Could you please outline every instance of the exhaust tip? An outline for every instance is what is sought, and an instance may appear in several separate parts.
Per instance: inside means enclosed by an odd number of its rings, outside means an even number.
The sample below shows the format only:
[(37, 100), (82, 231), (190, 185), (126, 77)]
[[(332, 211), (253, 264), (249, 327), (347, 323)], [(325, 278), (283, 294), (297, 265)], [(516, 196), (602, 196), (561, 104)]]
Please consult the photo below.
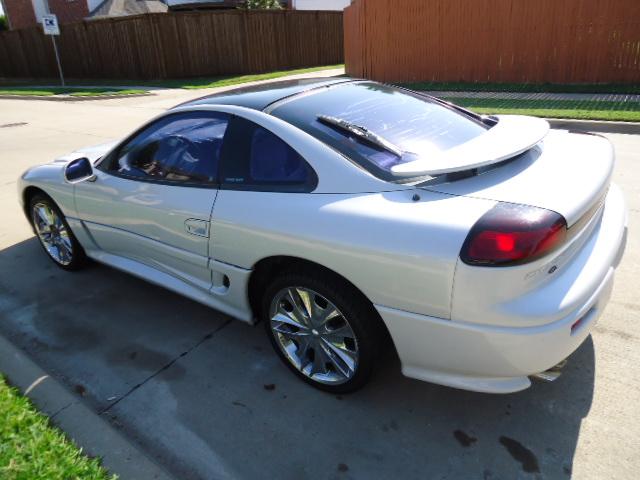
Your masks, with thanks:
[(530, 376), (531, 378), (542, 381), (547, 382), (552, 382), (558, 379), (561, 375), (561, 370), (566, 364), (568, 360), (565, 359), (553, 367), (545, 371), (534, 374)]

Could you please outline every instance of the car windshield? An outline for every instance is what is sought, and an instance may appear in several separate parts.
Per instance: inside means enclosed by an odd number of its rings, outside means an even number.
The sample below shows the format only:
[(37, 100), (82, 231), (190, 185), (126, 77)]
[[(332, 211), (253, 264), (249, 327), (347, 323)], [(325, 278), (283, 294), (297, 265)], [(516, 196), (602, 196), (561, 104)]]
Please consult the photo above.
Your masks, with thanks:
[(396, 165), (419, 159), (426, 159), (441, 152), (457, 146), (485, 133), (489, 127), (476, 118), (437, 102), (427, 97), (405, 90), (373, 82), (360, 81), (325, 89), (287, 101), (273, 109), (272, 114), (304, 130), (342, 153), (379, 177), (388, 180), (395, 179), (390, 170)]

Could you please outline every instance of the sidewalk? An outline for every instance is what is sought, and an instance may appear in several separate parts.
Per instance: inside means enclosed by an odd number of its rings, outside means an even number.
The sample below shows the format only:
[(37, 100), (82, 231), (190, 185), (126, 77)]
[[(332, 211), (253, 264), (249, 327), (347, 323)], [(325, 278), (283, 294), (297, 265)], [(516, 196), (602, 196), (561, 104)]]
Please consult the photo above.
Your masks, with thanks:
[(30, 356), (0, 334), (0, 367), (3, 374), (38, 407), (41, 412), (49, 416), (51, 422), (59, 427), (77, 444), (81, 445), (85, 454), (100, 457), (102, 465), (112, 473), (120, 475), (123, 480), (129, 478), (139, 480), (170, 480), (174, 478), (169, 473), (112, 426), (106, 419), (100, 417), (80, 399), (81, 395), (71, 393), (64, 385), (34, 362)]

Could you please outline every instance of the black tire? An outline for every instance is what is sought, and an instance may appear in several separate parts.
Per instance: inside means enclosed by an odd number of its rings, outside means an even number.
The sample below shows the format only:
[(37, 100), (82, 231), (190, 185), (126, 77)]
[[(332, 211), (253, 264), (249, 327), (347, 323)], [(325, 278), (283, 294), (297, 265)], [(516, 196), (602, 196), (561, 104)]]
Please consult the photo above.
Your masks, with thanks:
[[(379, 315), (371, 303), (356, 289), (341, 278), (321, 269), (308, 269), (304, 271), (288, 271), (281, 274), (270, 283), (263, 294), (260, 310), (260, 317), (264, 324), (266, 332), (275, 351), (286, 366), (305, 382), (321, 390), (335, 394), (350, 393), (363, 387), (370, 378), (376, 362), (380, 355), (384, 337), (384, 328)], [(290, 287), (300, 287), (314, 291), (334, 305), (342, 314), (339, 318), (346, 320), (355, 336), (358, 353), (357, 365), (353, 376), (342, 383), (333, 384), (323, 383), (308, 376), (289, 360), (282, 350), (274, 332), (271, 327), (271, 311), (272, 305), (279, 293)]]
[[(30, 198), (29, 205), (29, 216), (32, 227), (40, 244), (47, 256), (54, 264), (63, 269), (69, 271), (75, 271), (80, 269), (86, 264), (87, 260), (86, 253), (74, 235), (68, 224), (64, 215), (60, 209), (50, 197), (41, 193), (39, 193)], [(45, 204), (59, 217), (68, 235), (71, 245), (71, 259), (68, 263), (59, 261), (49, 252), (44, 242), (38, 233), (38, 229), (34, 215), (34, 207), (39, 204)]]

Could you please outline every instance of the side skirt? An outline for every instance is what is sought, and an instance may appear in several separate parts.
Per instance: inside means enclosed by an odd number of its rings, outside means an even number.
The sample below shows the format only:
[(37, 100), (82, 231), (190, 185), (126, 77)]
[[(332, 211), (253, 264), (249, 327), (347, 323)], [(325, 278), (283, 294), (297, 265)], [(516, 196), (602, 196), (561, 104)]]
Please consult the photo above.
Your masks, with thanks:
[[(88, 250), (87, 255), (91, 258), (106, 265), (133, 275), (150, 283), (166, 288), (200, 303), (220, 311), (234, 318), (250, 324), (255, 324), (247, 299), (245, 309), (235, 303), (230, 295), (231, 287), (220, 293), (214, 289), (207, 291), (194, 287), (173, 276), (133, 260), (103, 252), (99, 250)], [(243, 276), (240, 272), (234, 272), (234, 287), (235, 292), (246, 291), (250, 271), (246, 271)], [(244, 289), (242, 284), (244, 279)]]
[(71, 217), (66, 218), (74, 234), (86, 252), (87, 256), (98, 262), (133, 275), (141, 279), (173, 291), (200, 303), (220, 311), (232, 317), (252, 325), (256, 323), (249, 303), (247, 291), (251, 271), (229, 264), (212, 259), (208, 260), (208, 266), (212, 273), (212, 282), (205, 289), (186, 282), (175, 276), (134, 260), (112, 254), (107, 253), (100, 249), (93, 237), (81, 220)]

